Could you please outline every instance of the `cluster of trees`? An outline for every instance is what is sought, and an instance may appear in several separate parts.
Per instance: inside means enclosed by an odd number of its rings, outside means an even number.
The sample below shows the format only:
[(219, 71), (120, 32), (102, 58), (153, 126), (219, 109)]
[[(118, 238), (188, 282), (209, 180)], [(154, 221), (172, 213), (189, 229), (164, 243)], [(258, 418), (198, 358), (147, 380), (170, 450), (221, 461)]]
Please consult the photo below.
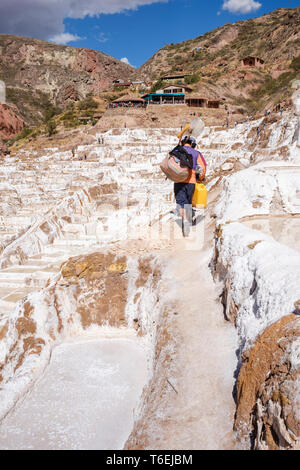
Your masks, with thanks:
[[(66, 127), (74, 127), (80, 124), (78, 117), (84, 110), (84, 116), (93, 116), (94, 112), (98, 107), (98, 103), (93, 98), (90, 93), (85, 99), (77, 103), (71, 102), (67, 105), (65, 112), (62, 115), (62, 110), (54, 106), (48, 99), (44, 99), (41, 104), (44, 116), (43, 123), (44, 124), (42, 128), (38, 127), (34, 128), (26, 127), (18, 134), (14, 140), (16, 141), (24, 139), (28, 137), (36, 138), (39, 134), (44, 134), (50, 137), (57, 133), (57, 126), (59, 121), (63, 122)], [(60, 119), (55, 119), (57, 115)]]

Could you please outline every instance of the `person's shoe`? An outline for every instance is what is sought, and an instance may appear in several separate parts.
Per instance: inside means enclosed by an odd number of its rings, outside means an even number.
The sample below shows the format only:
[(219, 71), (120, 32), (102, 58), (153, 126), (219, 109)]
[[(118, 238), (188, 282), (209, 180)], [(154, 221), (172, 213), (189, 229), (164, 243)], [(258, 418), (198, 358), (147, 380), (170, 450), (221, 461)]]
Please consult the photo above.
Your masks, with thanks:
[(192, 210), (192, 226), (195, 226), (196, 225), (196, 221), (197, 217), (196, 212), (195, 210)]
[(183, 223), (182, 227), (182, 231), (183, 237), (188, 237), (190, 233), (190, 227), (189, 223), (185, 222), (186, 223)]

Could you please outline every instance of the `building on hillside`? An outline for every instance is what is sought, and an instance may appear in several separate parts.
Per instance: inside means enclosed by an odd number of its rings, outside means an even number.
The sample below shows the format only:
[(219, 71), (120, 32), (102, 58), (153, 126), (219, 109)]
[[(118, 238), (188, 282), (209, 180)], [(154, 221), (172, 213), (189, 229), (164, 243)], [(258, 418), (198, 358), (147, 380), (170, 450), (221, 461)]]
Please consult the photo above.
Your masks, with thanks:
[(171, 85), (166, 87), (161, 90), (158, 90), (165, 94), (176, 94), (180, 93), (184, 94), (187, 92), (191, 92), (192, 90), (193, 89), (189, 87), (184, 85)]
[(184, 83), (185, 78), (190, 75), (190, 74), (182, 72), (177, 72), (179, 73), (169, 74), (168, 74), (162, 77), (161, 78), (162, 81), (167, 81), (172, 83), (176, 83), (180, 82)]
[(216, 109), (220, 108), (220, 104), (221, 104), (220, 100), (208, 100), (207, 104), (207, 108), (212, 108)]
[(116, 87), (129, 88), (131, 87), (131, 82), (121, 82), (117, 81), (119, 82), (115, 82), (112, 84)]
[(163, 93), (163, 90), (160, 90), (155, 93), (149, 93), (142, 96), (142, 97), (148, 105), (149, 104), (166, 105), (170, 105), (185, 104), (185, 94), (183, 93)]
[(141, 108), (146, 106), (144, 99), (140, 98), (134, 94), (132, 93), (127, 95), (126, 95), (119, 98), (113, 101), (108, 107), (111, 108), (128, 107)]
[(216, 109), (220, 108), (221, 100), (204, 97), (203, 95), (199, 94), (189, 94), (185, 99), (187, 106), (191, 107), (212, 108)]
[(264, 63), (264, 61), (260, 58), (250, 56), (246, 56), (242, 61), (243, 66), (258, 67), (263, 67)]
[(207, 107), (208, 100), (201, 95), (193, 94), (189, 95), (188, 95), (185, 100), (187, 105), (190, 107)]
[(141, 97), (149, 104), (172, 105), (185, 104), (185, 98), (186, 92), (191, 92), (192, 88), (182, 85), (170, 85), (166, 87), (156, 91), (156, 92), (146, 94)]

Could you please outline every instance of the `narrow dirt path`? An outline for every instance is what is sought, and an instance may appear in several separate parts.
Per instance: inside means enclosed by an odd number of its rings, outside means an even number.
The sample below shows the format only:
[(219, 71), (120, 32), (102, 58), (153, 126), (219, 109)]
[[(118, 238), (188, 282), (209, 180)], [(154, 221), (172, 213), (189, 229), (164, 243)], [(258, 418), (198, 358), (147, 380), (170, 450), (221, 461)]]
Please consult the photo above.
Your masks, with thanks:
[[(162, 259), (165, 266), (161, 295), (172, 311), (167, 327), (167, 335), (175, 344), (175, 353), (171, 360), (170, 368), (161, 372), (160, 383), (151, 386), (162, 387), (158, 392), (150, 393), (144, 416), (128, 442), (128, 448), (139, 448), (181, 450), (192, 449), (235, 449), (233, 426), (235, 406), (233, 397), (234, 375), (237, 364), (236, 352), (237, 346), (237, 336), (234, 326), (224, 320), (223, 309), (219, 298), (220, 290), (213, 280), (208, 266), (212, 256), (212, 228), (206, 230), (210, 235), (210, 240), (206, 240), (204, 249), (180, 237), (169, 243), (168, 247), (163, 244), (161, 253), (157, 253)], [(160, 385), (162, 375), (164, 384)]]
[(170, 418), (165, 424), (160, 443), (160, 448), (177, 449), (232, 449), (234, 445), (234, 438), (232, 430), (235, 407), (232, 395), (234, 384), (234, 373), (237, 362), (235, 351), (237, 347), (237, 337), (233, 325), (226, 323), (224, 319), (221, 305), (218, 297), (219, 293), (212, 279), (208, 266), (210, 259), (210, 252), (192, 251), (185, 250), (182, 242), (178, 242), (172, 257), (168, 264), (168, 275), (170, 286), (168, 294), (170, 301), (175, 299), (178, 314), (174, 316), (173, 328), (176, 335), (177, 351), (177, 374), (169, 380), (175, 389), (168, 407)]

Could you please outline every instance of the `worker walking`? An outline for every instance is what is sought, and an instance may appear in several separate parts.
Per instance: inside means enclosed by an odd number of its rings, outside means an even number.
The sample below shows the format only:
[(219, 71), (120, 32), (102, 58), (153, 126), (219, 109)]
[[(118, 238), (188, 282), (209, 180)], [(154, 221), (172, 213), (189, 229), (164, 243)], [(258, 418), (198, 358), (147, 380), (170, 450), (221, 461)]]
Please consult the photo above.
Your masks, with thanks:
[(206, 163), (201, 153), (196, 148), (197, 143), (194, 137), (190, 136), (185, 136), (181, 142), (181, 144), (184, 148), (193, 158), (193, 168), (189, 170), (189, 176), (184, 182), (174, 183), (174, 191), (176, 202), (178, 206), (182, 221), (182, 232), (184, 237), (189, 236), (190, 227), (192, 220), (192, 201), (196, 182), (204, 179), (206, 168)]

